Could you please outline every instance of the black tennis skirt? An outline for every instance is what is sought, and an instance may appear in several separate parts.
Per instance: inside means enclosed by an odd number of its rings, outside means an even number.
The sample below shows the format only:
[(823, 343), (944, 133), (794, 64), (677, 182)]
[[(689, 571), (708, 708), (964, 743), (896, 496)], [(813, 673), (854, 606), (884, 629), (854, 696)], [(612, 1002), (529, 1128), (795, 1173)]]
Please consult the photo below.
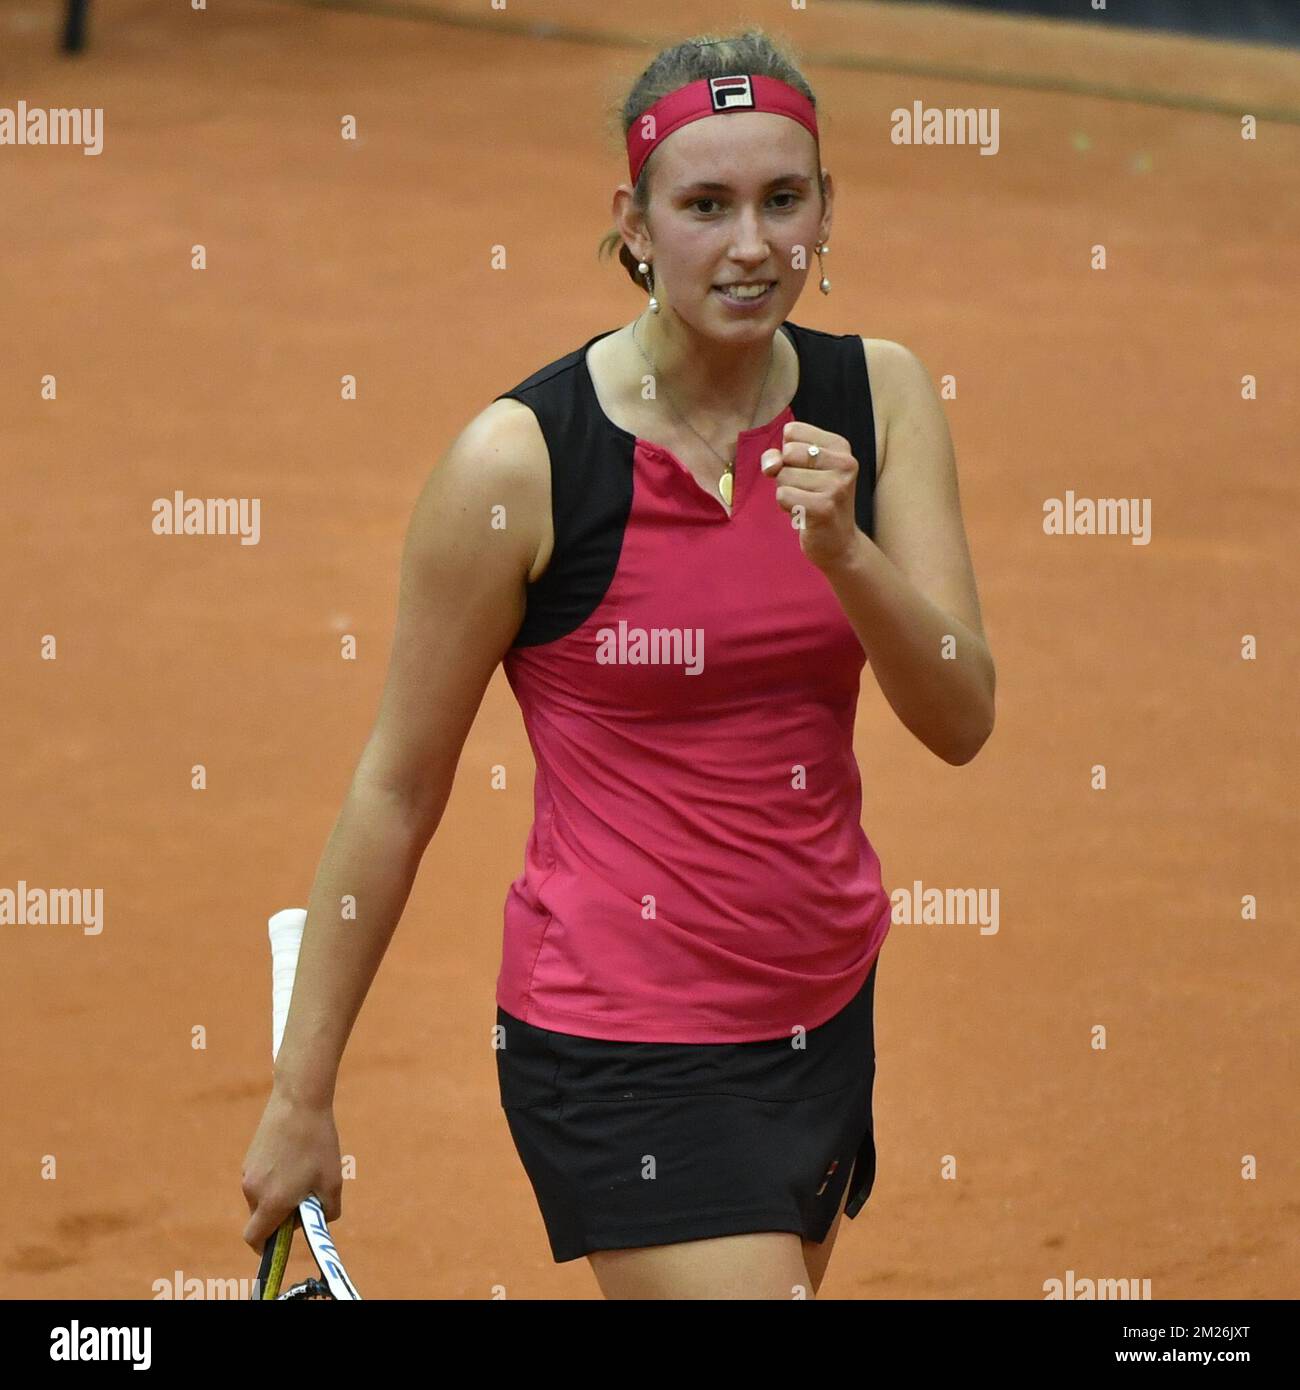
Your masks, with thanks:
[(536, 1028), (497, 1008), (503, 1041), (496, 1051), (501, 1100), (512, 1137), (538, 1201), (554, 1260), (562, 1264), (596, 1250), (642, 1247), (755, 1231), (791, 1231), (817, 1243), (826, 1238), (848, 1184), (847, 1217), (855, 1218), (870, 1194), (877, 1169), (871, 1103), (875, 1066), (873, 1007), (878, 956), (858, 993), (838, 1014), (805, 1034), (800, 1048), (791, 1037), (737, 1043), (693, 1044), (602, 1040)]

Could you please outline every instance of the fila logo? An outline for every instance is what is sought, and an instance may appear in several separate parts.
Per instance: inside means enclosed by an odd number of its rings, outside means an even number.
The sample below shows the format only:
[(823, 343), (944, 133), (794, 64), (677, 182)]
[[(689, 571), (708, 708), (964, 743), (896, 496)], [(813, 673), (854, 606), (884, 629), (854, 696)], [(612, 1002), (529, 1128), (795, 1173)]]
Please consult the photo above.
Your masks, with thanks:
[(746, 74), (710, 79), (710, 90), (713, 110), (717, 112), (733, 109), (753, 108), (755, 103), (750, 76)]
[(821, 1196), (824, 1192), (831, 1178), (835, 1172), (838, 1166), (838, 1158), (831, 1162), (824, 1176), (822, 1184), (814, 1195)]

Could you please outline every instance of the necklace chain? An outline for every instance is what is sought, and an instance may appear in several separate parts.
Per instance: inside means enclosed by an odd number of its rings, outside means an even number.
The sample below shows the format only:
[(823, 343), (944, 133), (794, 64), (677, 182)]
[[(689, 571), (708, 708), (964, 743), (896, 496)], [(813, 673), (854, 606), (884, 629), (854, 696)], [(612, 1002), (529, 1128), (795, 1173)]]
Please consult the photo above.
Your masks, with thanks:
[[(729, 460), (716, 450), (710, 442), (694, 428), (678, 408), (665, 386), (664, 393), (673, 411), (681, 422), (697, 436), (723, 464), (727, 476), (734, 472), (734, 460)], [(775, 356), (775, 340), (774, 338), (767, 368), (751, 420), (751, 428), (753, 428), (766, 388)], [(637, 339), (636, 328), (640, 321), (639, 317), (633, 324), (632, 340), (650, 368), (657, 386), (659, 379), (657, 368)], [(724, 488), (725, 492), (730, 493), (731, 488)], [(724, 481), (730, 482), (729, 475)]]

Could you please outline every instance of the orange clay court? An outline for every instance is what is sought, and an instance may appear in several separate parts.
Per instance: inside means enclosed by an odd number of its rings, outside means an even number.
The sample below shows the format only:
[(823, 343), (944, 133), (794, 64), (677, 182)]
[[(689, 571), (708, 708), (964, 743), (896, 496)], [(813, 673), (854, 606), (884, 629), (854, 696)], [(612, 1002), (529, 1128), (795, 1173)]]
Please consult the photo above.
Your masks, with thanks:
[[(894, 925), (876, 998), (878, 1182), (860, 1219), (842, 1224), (823, 1298), (1039, 1298), (1052, 1277), (1150, 1278), (1153, 1298), (1295, 1298), (1298, 1162), (1293, 1012), (1297, 957), (1294, 523), (1300, 374), (1292, 297), (1299, 278), (1300, 57), (1283, 49), (867, 3), (726, 7), (666, 0), (648, 17), (583, 0), (407, 5), (403, 16), (235, 0), (208, 9), (96, 0), (86, 54), (56, 57), (54, 8), (0, 0), (5, 105), (103, 107), (105, 149), (1, 148), (0, 263), (4, 284), (2, 886), (102, 887), (104, 927), (0, 925), (4, 1145), (0, 1145), (0, 1295), (152, 1298), (157, 1280), (253, 1277), (239, 1167), (269, 1091), (268, 914), (302, 903), (373, 718), (386, 667), (404, 526), (427, 471), (470, 417), (522, 377), (645, 307), (620, 267), (594, 257), (624, 165), (606, 114), (655, 49), (692, 34), (757, 24), (795, 45), (819, 99), (825, 162), (838, 184), (827, 299), (812, 276), (791, 318), (814, 328), (901, 340), (958, 390), (946, 404), (999, 695), (995, 735), (970, 766), (948, 767), (903, 729), (865, 669), (857, 730), (866, 826), (889, 887), (997, 889), (999, 925)], [(587, 1261), (557, 1267), (500, 1107), (490, 1037), (506, 887), (519, 870), (532, 811), (532, 761), (517, 708), (499, 670), (464, 749), (453, 796), (344, 1059), (336, 1109), (343, 1152), (356, 1160), (334, 1236), (363, 1295), (405, 1298), (599, 1298)], [(892, 145), (889, 113), (914, 103), (999, 108), (1001, 150)], [(151, 501), (183, 494), (261, 498), (260, 542), (152, 534)], [(1075, 495), (1150, 499), (1151, 539), (1044, 535), (1043, 503)]]

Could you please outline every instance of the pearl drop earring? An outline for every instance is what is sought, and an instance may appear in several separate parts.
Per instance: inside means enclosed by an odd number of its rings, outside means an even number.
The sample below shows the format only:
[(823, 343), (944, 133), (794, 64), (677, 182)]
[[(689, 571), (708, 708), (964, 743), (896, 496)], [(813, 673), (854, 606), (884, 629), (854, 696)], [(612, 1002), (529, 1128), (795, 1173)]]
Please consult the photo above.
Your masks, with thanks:
[(646, 287), (650, 295), (648, 307), (652, 313), (660, 313), (660, 304), (654, 294), (653, 281), (651, 277), (651, 267), (644, 259), (638, 263), (637, 272), (646, 279)]
[(819, 242), (815, 248), (819, 258), (819, 268), (822, 272), (819, 287), (823, 294), (829, 294), (831, 286), (830, 280), (826, 277), (824, 265), (821, 258), (824, 253), (829, 253), (829, 242), (823, 243)]

